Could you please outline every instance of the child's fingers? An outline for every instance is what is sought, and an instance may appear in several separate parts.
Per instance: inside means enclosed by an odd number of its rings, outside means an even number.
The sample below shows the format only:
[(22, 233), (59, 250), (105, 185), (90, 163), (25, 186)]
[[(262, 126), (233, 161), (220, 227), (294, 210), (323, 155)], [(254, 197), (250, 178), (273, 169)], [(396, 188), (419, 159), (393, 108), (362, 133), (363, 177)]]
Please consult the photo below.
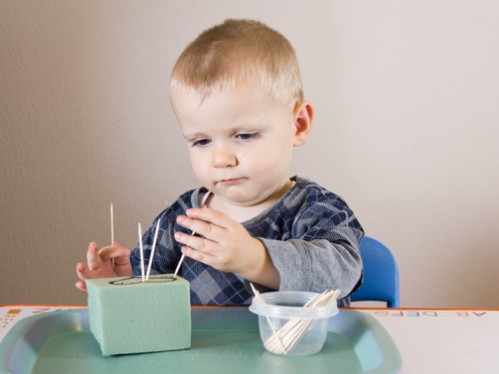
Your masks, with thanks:
[[(177, 223), (197, 234), (204, 237), (217, 242), (222, 242), (227, 234), (227, 229), (211, 222), (200, 219), (183, 216), (177, 216)], [(188, 242), (184, 244), (190, 245)]]
[(76, 266), (76, 273), (80, 280), (75, 283), (76, 288), (84, 292), (87, 292), (87, 288), (85, 283), (84, 281), (87, 277), (87, 270), (84, 264), (79, 262)]
[(90, 270), (94, 270), (102, 266), (102, 261), (98, 254), (99, 250), (97, 243), (93, 242), (92, 241), (89, 245), (86, 255), (87, 261), (87, 265), (89, 269)]
[(77, 281), (75, 284), (76, 288), (84, 292), (87, 292), (87, 290), (85, 282), (81, 281)]
[(115, 264), (120, 265), (125, 265), (129, 263), (129, 259), (130, 251), (128, 248), (122, 247), (118, 245), (117, 246), (113, 245), (114, 246), (108, 246), (101, 248), (98, 254), (101, 260), (101, 261), (105, 262), (109, 261), (113, 259), (115, 260)]
[(191, 218), (193, 218), (215, 224), (216, 225), (225, 228), (229, 227), (233, 220), (227, 215), (219, 211), (213, 209), (207, 208), (198, 209), (194, 208), (186, 210), (186, 215)]
[(84, 278), (85, 280), (85, 274), (86, 268), (84, 264), (82, 263), (77, 263), (76, 268), (76, 272), (79, 278), (83, 280)]
[(214, 263), (214, 258), (208, 254), (204, 252), (199, 251), (187, 246), (183, 246), (185, 247), (182, 247), (182, 253), (196, 261), (212, 266), (216, 268), (215, 264)]
[(180, 232), (176, 232), (175, 237), (176, 241), (194, 249), (201, 252), (206, 253), (212, 254), (213, 250), (217, 247), (217, 243), (206, 238), (187, 234)]

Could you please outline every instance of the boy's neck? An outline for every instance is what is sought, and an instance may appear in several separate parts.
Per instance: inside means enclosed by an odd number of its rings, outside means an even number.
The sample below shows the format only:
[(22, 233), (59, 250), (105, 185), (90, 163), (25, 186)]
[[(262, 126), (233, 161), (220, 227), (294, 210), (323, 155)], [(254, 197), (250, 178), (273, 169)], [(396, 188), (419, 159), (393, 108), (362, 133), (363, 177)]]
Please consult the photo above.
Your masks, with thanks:
[(257, 216), (273, 205), (288, 191), (292, 188), (295, 182), (290, 179), (283, 187), (261, 203), (251, 206), (241, 206), (230, 204), (213, 193), (208, 198), (205, 206), (217, 210), (226, 214), (238, 222), (244, 222)]

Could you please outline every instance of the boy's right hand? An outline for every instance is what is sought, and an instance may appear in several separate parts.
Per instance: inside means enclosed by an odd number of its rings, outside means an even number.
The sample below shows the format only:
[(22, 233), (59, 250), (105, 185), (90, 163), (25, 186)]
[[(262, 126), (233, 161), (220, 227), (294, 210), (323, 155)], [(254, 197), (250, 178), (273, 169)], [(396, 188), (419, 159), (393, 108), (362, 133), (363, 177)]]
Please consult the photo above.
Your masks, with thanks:
[(83, 263), (77, 263), (76, 268), (77, 276), (81, 279), (74, 285), (79, 289), (86, 292), (87, 290), (84, 280), (94, 278), (104, 278), (120, 276), (132, 276), (132, 270), (130, 262), (130, 249), (121, 246), (117, 243), (100, 249), (96, 243), (93, 242), (89, 244), (86, 256), (87, 258), (87, 266)]

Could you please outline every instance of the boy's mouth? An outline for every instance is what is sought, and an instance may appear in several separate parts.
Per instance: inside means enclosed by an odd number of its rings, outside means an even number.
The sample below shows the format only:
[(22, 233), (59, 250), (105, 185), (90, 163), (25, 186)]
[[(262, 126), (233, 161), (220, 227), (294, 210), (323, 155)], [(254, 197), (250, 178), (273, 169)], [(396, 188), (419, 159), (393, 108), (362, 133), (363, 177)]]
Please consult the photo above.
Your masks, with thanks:
[(227, 178), (229, 179), (224, 179), (220, 180), (220, 183), (227, 185), (234, 185), (239, 184), (243, 182), (244, 178)]

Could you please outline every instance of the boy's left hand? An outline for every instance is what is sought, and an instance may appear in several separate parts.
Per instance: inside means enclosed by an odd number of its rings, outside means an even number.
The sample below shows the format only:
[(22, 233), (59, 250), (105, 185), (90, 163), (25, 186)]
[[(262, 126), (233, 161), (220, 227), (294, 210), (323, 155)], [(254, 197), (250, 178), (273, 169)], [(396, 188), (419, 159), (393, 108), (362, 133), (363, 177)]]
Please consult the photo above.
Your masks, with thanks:
[(175, 239), (184, 245), (182, 251), (186, 256), (211, 266), (221, 271), (237, 273), (244, 278), (274, 288), (278, 288), (279, 279), (277, 271), (273, 265), (267, 252), (262, 242), (252, 237), (242, 225), (222, 212), (207, 208), (187, 210), (187, 216), (178, 216), (176, 222), (201, 236), (197, 236), (179, 232), (175, 232)]

